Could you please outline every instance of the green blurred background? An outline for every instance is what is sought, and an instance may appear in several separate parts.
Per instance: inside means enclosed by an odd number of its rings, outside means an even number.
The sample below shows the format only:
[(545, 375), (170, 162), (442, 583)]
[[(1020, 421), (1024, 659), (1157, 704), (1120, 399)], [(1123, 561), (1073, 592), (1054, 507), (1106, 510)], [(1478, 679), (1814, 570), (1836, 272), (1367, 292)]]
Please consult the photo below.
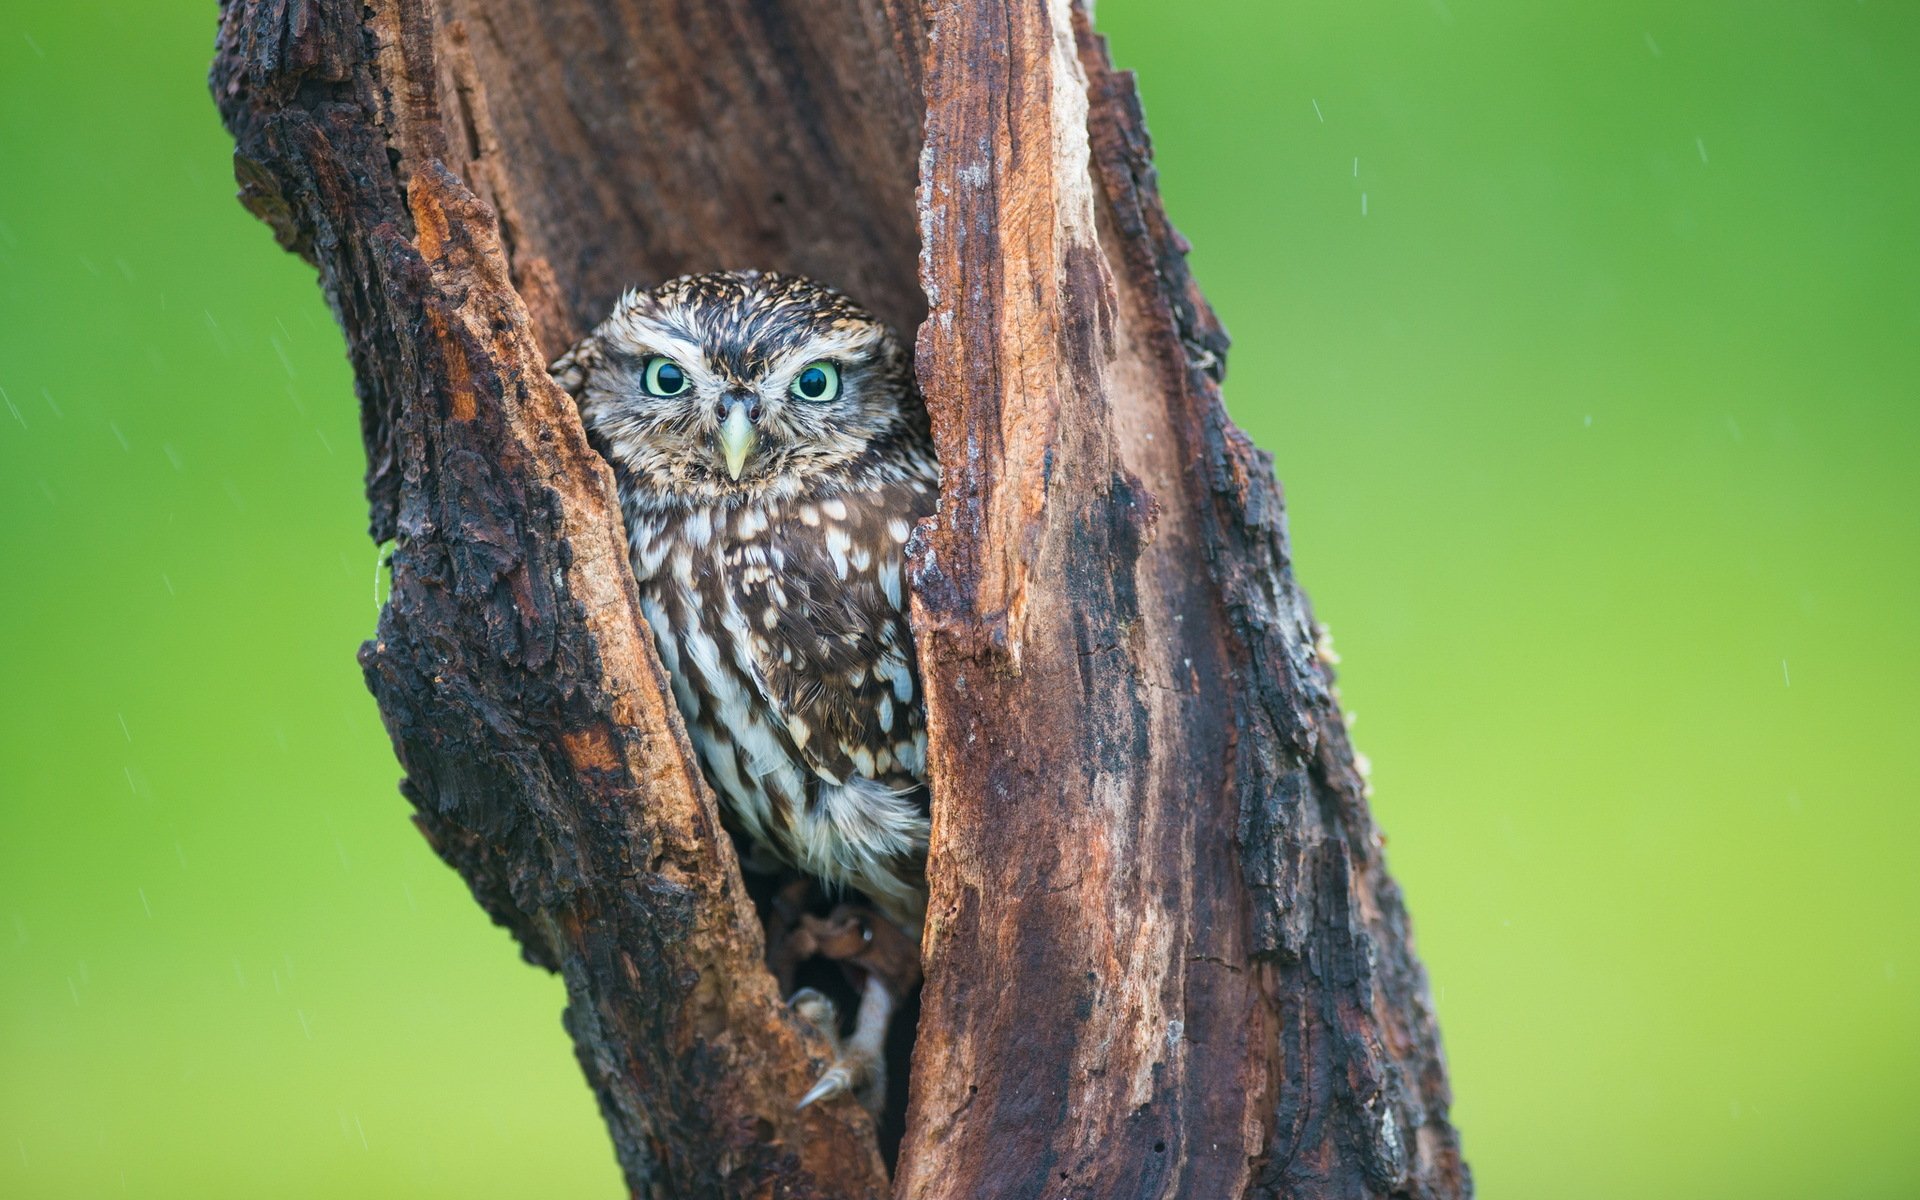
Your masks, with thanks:
[[(1484, 1197), (1920, 1197), (1920, 1162), (1906, 1144), (1920, 1111), (1920, 633), (1920, 361), (1920, 8), (1876, 1), (1545, 4), (1537, 0), (1100, 0), (1119, 60), (1140, 70), (1169, 203), (1236, 343), (1227, 395), (1287, 481), (1300, 572), (1345, 656), (1343, 687), (1435, 987), (1467, 1150)], [(355, 411), (340, 338), (311, 276), (232, 201), (228, 144), (203, 89), (212, 4), (0, 1), (0, 618), (0, 1197), (618, 1196), (618, 1174), (559, 1023), (561, 985), (525, 966), (408, 825), (390, 752), (352, 656), (375, 622), (375, 551), (365, 538)]]

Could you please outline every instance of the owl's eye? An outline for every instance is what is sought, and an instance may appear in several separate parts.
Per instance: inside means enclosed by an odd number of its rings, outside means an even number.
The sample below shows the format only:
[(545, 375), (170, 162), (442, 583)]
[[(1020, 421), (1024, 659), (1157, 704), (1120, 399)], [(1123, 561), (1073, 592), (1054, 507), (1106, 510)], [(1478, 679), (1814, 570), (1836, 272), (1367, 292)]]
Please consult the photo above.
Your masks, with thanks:
[(691, 383), (682, 368), (670, 359), (662, 356), (657, 356), (648, 360), (644, 374), (644, 385), (649, 393), (658, 397), (672, 397), (685, 392)]
[(834, 399), (839, 391), (840, 381), (838, 369), (832, 362), (821, 361), (806, 366), (795, 378), (789, 390), (795, 397), (812, 402), (824, 402)]

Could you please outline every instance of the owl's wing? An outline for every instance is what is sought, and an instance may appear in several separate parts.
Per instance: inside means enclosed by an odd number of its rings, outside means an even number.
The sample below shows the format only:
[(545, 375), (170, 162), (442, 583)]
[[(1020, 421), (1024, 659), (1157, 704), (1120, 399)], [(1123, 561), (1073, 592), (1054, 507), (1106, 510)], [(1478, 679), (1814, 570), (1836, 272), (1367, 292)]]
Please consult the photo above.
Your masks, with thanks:
[(802, 760), (818, 775), (836, 784), (861, 775), (904, 791), (924, 780), (926, 747), (923, 708), (911, 637), (904, 612), (904, 543), (923, 504), (922, 495), (902, 486), (791, 507), (765, 530), (734, 545), (728, 572), (763, 694), (777, 712)]

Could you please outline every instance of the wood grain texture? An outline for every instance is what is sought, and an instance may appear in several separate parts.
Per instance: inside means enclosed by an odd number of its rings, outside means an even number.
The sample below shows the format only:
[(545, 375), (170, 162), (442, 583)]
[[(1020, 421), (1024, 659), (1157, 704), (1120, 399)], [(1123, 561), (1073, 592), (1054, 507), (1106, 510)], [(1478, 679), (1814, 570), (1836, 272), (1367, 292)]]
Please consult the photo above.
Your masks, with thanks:
[[(569, 106), (557, 63), (485, 64), (510, 45), (523, 56), (560, 52), (534, 19), (536, 8), (264, 0), (225, 8), (213, 87), (236, 138), (244, 200), (315, 265), (345, 330), (362, 398), (375, 537), (394, 540), (392, 596), (361, 659), (403, 766), (420, 827), (535, 962), (561, 972), (570, 994), (566, 1020), (636, 1196), (877, 1197), (887, 1187), (868, 1118), (852, 1104), (793, 1109), (826, 1062), (827, 1047), (786, 1009), (762, 963), (761, 928), (672, 704), (638, 607), (608, 469), (588, 445), (571, 402), (545, 376), (550, 353), (626, 283), (680, 269), (626, 219), (586, 248), (541, 206), (570, 193), (602, 205), (612, 193), (540, 174), (558, 165), (488, 114), (544, 112), (529, 131), (570, 115), (578, 125), (613, 126)], [(825, 235), (809, 228), (776, 252), (756, 230), (728, 256), (817, 267)], [(898, 226), (910, 231), (911, 145), (893, 155)], [(739, 189), (764, 185), (765, 162), (747, 155), (734, 165)], [(886, 34), (884, 21), (852, 30), (860, 39)], [(765, 45), (789, 45), (776, 21)], [(907, 271), (894, 300), (915, 295)]]
[(1061, 1), (1021, 6), (932, 5), (922, 189), (922, 280), (931, 302), (917, 361), (947, 473), (941, 519), (921, 546), (914, 579), (937, 798), (926, 972), (908, 1137), (895, 1191), (902, 1197), (1452, 1197), (1469, 1193), (1425, 985), (1374, 830), (1309, 609), (1290, 577), (1282, 506), (1270, 463), (1228, 422), (1219, 397), (1227, 340), (1192, 280), (1158, 198), (1138, 99), (1078, 10)]
[(1312, 617), (1290, 574), (1282, 504), (1269, 462), (1227, 420), (1219, 395), (1227, 344), (1159, 203), (1137, 96), (1069, 0), (226, 0), (212, 85), (235, 140), (243, 201), (317, 269), (346, 334), (362, 407), (372, 534), (395, 543), (393, 596), (361, 658), (399, 755), (420, 826), (531, 960), (566, 977), (569, 1026), (634, 1196), (878, 1197), (888, 1191), (868, 1120), (850, 1102), (792, 1111), (825, 1048), (786, 1013), (762, 964), (759, 926), (638, 614), (607, 473), (543, 366), (629, 287), (690, 270), (748, 266), (803, 272), (841, 286), (918, 339), (917, 365), (945, 468), (942, 509), (916, 536), (914, 614), (928, 699), (935, 823), (923, 1007), (894, 1196), (924, 1200), (993, 1197), (1459, 1197), (1469, 1194), (1424, 978), (1370, 816)]

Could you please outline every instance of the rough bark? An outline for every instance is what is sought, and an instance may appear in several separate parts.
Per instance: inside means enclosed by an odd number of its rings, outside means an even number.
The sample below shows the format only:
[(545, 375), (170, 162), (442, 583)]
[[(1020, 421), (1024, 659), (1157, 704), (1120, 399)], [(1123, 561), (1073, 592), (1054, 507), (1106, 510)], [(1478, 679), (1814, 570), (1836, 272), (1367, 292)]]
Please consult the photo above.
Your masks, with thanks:
[(946, 472), (941, 513), (915, 537), (914, 614), (929, 702), (935, 828), (923, 1003), (897, 1197), (1456, 1197), (1469, 1193), (1426, 990), (1304, 600), (1292, 583), (1272, 466), (1227, 420), (1217, 392), (1227, 347), (1160, 206), (1134, 88), (1068, 0), (370, 0), (228, 0), (212, 84), (235, 140), (243, 200), (315, 266), (345, 331), (362, 401), (373, 537), (393, 541), (393, 595), (363, 658), (424, 832), (533, 961), (566, 977), (568, 1024), (635, 1196), (879, 1197), (889, 1191), (868, 1120), (849, 1102), (792, 1110), (826, 1049), (785, 1010), (762, 963), (760, 928), (639, 617), (608, 474), (542, 367), (629, 284), (716, 266), (798, 270), (840, 285), (919, 338), (917, 364)]

